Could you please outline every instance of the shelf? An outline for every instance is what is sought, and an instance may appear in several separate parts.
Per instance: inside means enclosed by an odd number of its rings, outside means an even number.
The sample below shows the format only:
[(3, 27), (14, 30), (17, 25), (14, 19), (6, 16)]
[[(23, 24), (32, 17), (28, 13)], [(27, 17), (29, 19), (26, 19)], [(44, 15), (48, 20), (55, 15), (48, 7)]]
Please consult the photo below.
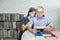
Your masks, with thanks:
[(14, 37), (0, 37), (0, 38), (7, 39), (18, 39), (20, 38)]
[(11, 14), (13, 13), (7, 14), (8, 13), (4, 14), (0, 13), (0, 38), (1, 40), (4, 39), (2, 40), (6, 39), (4, 40), (8, 39), (6, 40), (13, 39), (11, 40), (16, 39), (18, 40), (19, 39), (20, 27), (19, 29), (20, 25), (21, 21), (22, 23), (22, 18), (25, 16), (22, 14)]

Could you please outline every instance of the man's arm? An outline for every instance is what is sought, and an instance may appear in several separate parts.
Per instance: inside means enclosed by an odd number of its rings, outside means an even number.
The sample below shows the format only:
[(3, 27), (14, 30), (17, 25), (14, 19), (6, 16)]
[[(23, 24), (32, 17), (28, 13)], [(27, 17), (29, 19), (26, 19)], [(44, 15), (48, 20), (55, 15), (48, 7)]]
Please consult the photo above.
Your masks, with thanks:
[(53, 25), (49, 27), (51, 28), (48, 29), (48, 31), (54, 31), (55, 30), (55, 26)]
[(50, 28), (47, 28), (47, 31), (51, 31), (55, 30), (55, 27), (51, 19), (47, 18), (47, 26)]

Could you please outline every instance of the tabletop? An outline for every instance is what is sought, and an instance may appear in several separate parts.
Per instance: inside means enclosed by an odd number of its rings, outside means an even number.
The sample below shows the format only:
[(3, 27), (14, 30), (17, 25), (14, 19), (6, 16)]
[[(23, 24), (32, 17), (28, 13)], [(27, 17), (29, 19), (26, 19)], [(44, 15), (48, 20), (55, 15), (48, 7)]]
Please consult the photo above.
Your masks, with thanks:
[(57, 37), (57, 39), (47, 39), (42, 36), (43, 37), (37, 38), (36, 39), (35, 35), (27, 30), (27, 31), (24, 32), (22, 36), (22, 40), (60, 40), (60, 31), (52, 31), (52, 33), (54, 33)]

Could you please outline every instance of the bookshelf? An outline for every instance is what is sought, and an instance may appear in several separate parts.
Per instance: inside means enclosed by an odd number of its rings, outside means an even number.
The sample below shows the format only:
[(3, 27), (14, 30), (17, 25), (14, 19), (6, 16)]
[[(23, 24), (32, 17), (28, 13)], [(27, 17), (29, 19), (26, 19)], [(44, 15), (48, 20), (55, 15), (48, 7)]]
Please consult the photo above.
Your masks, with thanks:
[(4, 14), (0, 14), (0, 40), (18, 40), (19, 38), (20, 28), (20, 24), (22, 19), (24, 15), (23, 14), (19, 14), (15, 13), (17, 14), (12, 13), (14, 14), (9, 13), (8, 15), (8, 13), (6, 14), (2, 13)]

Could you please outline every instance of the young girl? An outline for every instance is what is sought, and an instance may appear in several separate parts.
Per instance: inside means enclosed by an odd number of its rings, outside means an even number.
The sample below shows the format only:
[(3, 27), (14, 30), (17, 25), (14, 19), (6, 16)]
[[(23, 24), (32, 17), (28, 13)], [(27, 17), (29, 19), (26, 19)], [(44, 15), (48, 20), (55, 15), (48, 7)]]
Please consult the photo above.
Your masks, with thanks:
[(32, 21), (32, 19), (35, 15), (35, 8), (31, 7), (28, 12), (27, 16), (22, 19), (22, 23), (23, 31), (20, 32), (20, 40), (21, 40), (22, 35), (27, 29), (27, 28)]

